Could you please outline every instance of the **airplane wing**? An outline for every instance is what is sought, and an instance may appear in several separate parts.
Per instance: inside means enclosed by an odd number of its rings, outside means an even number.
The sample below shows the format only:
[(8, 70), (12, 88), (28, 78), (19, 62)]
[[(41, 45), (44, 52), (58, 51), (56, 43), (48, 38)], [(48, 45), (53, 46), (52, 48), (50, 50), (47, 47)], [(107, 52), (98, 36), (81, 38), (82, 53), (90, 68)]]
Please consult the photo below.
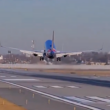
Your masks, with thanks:
[(17, 50), (23, 53), (23, 54), (27, 54), (37, 56), (43, 56), (43, 51), (32, 51), (24, 50), (16, 48), (10, 47), (5, 47), (1, 45), (1, 47), (9, 49)]
[(78, 55), (83, 53), (81, 52), (58, 52), (57, 54), (56, 52), (56, 57), (61, 57), (65, 56)]
[(43, 56), (43, 52), (37, 51), (29, 51), (25, 50), (21, 50), (19, 51), (25, 54), (28, 54), (36, 56)]
[(98, 49), (100, 50), (89, 50), (77, 52), (60, 52), (60, 51), (56, 53), (56, 57), (62, 57), (65, 56), (63, 57), (68, 56), (75, 55), (79, 55), (83, 53), (93, 52), (97, 52), (103, 49)]
[(103, 49), (103, 44), (102, 47), (100, 49), (94, 50), (88, 50), (76, 52), (65, 52), (57, 51), (56, 53), (56, 57), (62, 57), (65, 56), (63, 57), (68, 56), (75, 55), (79, 55), (83, 53), (96, 52), (102, 51)]

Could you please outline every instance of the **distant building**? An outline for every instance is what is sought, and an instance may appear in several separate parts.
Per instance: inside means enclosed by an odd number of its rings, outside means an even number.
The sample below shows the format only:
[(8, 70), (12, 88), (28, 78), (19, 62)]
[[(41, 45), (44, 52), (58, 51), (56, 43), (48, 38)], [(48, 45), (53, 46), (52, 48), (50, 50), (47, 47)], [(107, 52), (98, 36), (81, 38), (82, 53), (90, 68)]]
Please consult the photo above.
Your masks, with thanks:
[(3, 60), (3, 56), (1, 54), (0, 59), (1, 60)]

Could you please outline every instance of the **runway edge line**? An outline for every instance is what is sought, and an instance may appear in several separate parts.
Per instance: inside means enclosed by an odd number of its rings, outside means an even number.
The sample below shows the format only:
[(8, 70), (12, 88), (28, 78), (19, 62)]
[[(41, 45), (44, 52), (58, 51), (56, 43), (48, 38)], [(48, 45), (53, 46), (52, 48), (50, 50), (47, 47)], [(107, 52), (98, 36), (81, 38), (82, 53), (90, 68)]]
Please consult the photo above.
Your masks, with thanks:
[(55, 99), (68, 103), (76, 105), (82, 107), (87, 108), (93, 110), (102, 110), (104, 109), (97, 108), (83, 104), (76, 102), (65, 99), (61, 98), (57, 96), (52, 95), (39, 91), (26, 87), (21, 85), (15, 84), (14, 83), (2, 80), (0, 80), (2, 82), (13, 85), (19, 87), (23, 88), (24, 89), (29, 90), (33, 92), (39, 93), (39, 94), (47, 96), (51, 98)]

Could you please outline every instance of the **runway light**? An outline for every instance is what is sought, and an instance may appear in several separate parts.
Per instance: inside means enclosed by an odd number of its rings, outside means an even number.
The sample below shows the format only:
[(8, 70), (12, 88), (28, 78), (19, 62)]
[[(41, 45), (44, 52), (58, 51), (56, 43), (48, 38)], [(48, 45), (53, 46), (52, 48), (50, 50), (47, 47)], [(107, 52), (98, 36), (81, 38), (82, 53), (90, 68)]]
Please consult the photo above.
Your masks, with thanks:
[(29, 70), (27, 69), (26, 67), (25, 71)]
[(28, 102), (28, 101), (27, 99), (26, 102), (26, 106)]
[(9, 89), (11, 89), (11, 86), (9, 84)]
[(33, 97), (34, 99), (34, 95), (33, 93)]
[(20, 94), (21, 93), (21, 89), (19, 89)]
[(74, 107), (74, 110), (76, 110), (76, 107)]
[(4, 99), (3, 101), (3, 106), (4, 104)]
[(48, 101), (48, 104), (50, 104), (50, 98)]

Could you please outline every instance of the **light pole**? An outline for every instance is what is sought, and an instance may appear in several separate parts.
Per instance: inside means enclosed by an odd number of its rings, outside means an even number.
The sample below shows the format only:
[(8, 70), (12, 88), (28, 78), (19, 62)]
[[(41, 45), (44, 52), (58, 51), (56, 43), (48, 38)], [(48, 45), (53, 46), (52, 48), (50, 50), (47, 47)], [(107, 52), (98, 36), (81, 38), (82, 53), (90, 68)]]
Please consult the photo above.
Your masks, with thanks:
[(9, 56), (9, 60), (11, 63), (11, 51), (8, 51)]

